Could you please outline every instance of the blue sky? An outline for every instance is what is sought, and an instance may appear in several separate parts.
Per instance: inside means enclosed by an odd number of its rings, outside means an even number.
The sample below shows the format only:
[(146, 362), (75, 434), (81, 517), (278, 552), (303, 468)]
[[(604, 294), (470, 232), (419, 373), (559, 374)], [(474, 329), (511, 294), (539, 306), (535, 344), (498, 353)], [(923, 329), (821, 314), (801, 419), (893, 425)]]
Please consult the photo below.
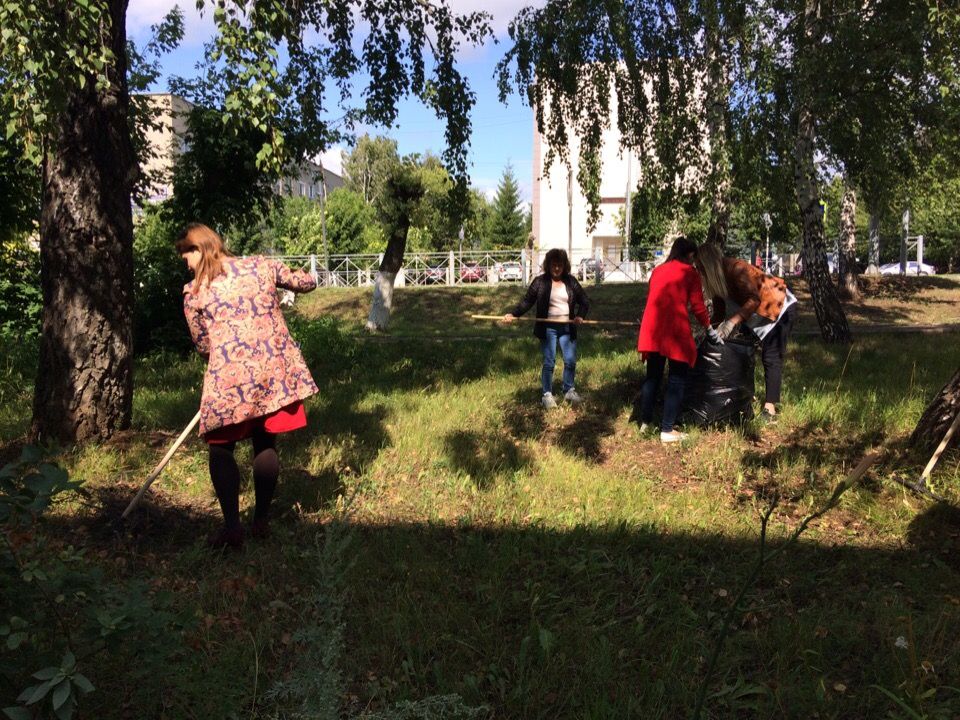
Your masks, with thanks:
[[(493, 193), (507, 163), (512, 165), (525, 201), (530, 201), (533, 174), (532, 159), (533, 125), (532, 111), (514, 94), (506, 105), (499, 102), (493, 73), (496, 64), (506, 50), (508, 40), (506, 29), (511, 18), (525, 5), (539, 3), (521, 0), (489, 0), (482, 5), (493, 17), (493, 25), (499, 44), (489, 43), (481, 48), (464, 48), (460, 60), (460, 70), (468, 77), (478, 99), (472, 114), (473, 130), (470, 155), (472, 184), (489, 193)], [(397, 128), (371, 128), (371, 132), (396, 138), (401, 154), (431, 151), (438, 153), (443, 149), (443, 125), (427, 110), (414, 101), (406, 101), (400, 106)], [(202, 45), (212, 35), (213, 27), (209, 15), (199, 16), (192, 0), (181, 0), (180, 5), (186, 15), (186, 35), (180, 47), (164, 59), (164, 70), (170, 75), (191, 76), (195, 63), (202, 57)], [(130, 0), (127, 19), (128, 37), (141, 45), (149, 35), (149, 28), (176, 4), (175, 0)], [(450, 5), (461, 12), (476, 9), (478, 5), (462, 0), (452, 0)], [(167, 90), (164, 79), (155, 90)]]

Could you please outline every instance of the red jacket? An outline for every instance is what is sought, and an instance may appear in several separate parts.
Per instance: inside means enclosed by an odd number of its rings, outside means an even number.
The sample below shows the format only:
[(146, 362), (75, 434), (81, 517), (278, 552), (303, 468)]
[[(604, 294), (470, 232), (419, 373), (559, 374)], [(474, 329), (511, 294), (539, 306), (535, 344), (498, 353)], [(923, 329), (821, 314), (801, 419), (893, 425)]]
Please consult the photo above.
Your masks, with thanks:
[(691, 330), (687, 307), (689, 303), (698, 321), (705, 327), (709, 327), (709, 318), (704, 301), (700, 276), (695, 267), (674, 259), (659, 266), (653, 271), (649, 281), (649, 292), (640, 327), (637, 350), (645, 355), (653, 351), (672, 360), (681, 361), (694, 366), (697, 353)]

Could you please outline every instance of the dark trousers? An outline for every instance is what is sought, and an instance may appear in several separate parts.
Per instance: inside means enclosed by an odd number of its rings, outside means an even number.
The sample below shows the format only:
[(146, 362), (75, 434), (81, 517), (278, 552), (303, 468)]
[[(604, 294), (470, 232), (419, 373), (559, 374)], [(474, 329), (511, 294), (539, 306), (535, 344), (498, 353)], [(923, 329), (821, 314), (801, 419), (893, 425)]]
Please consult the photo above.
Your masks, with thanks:
[(761, 355), (765, 378), (765, 403), (779, 404), (781, 396), (782, 374), (787, 344), (794, 323), (796, 311), (796, 305), (792, 305), (784, 314), (771, 332), (766, 335), (761, 344)]
[[(209, 444), (209, 467), (212, 482), (222, 510), (226, 528), (232, 528), (239, 526), (239, 493), (241, 481), (241, 475), (234, 456), (235, 442), (219, 444)], [(253, 474), (256, 503), (254, 516), (255, 520), (266, 520), (277, 483), (280, 468), (278, 456), (275, 447), (275, 435), (257, 428), (251, 438), (253, 449)]]
[[(670, 359), (668, 379), (664, 399), (664, 405), (661, 426), (661, 432), (671, 432), (680, 410), (690, 366), (681, 361)], [(652, 423), (654, 407), (665, 367), (669, 359), (657, 353), (648, 353), (646, 377), (642, 387), (641, 404), (641, 423)]]

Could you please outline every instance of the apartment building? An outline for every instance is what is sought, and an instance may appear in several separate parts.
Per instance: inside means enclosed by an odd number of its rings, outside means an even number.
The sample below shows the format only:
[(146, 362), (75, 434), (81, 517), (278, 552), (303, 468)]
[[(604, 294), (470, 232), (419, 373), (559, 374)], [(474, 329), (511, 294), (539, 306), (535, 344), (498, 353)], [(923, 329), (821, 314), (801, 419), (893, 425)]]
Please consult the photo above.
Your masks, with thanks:
[[(143, 95), (157, 111), (156, 126), (148, 131), (147, 140), (154, 152), (142, 169), (156, 178), (146, 198), (153, 202), (163, 201), (172, 195), (172, 171), (178, 158), (189, 149), (187, 118), (194, 104), (179, 96), (171, 93), (148, 93)], [(298, 196), (319, 200), (324, 190), (328, 193), (345, 184), (341, 176), (314, 162), (308, 161), (291, 170), (290, 174), (276, 183), (277, 194), (288, 196)]]

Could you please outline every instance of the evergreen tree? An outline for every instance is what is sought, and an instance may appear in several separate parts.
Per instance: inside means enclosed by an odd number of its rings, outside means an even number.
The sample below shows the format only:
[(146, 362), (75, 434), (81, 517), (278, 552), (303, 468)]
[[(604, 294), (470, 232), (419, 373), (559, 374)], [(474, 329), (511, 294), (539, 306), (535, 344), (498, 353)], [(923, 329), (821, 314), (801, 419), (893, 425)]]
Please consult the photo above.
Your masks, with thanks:
[(518, 248), (524, 246), (526, 239), (526, 232), (518, 185), (513, 173), (512, 167), (508, 165), (501, 178), (493, 204), (490, 228), (490, 241), (493, 248)]

